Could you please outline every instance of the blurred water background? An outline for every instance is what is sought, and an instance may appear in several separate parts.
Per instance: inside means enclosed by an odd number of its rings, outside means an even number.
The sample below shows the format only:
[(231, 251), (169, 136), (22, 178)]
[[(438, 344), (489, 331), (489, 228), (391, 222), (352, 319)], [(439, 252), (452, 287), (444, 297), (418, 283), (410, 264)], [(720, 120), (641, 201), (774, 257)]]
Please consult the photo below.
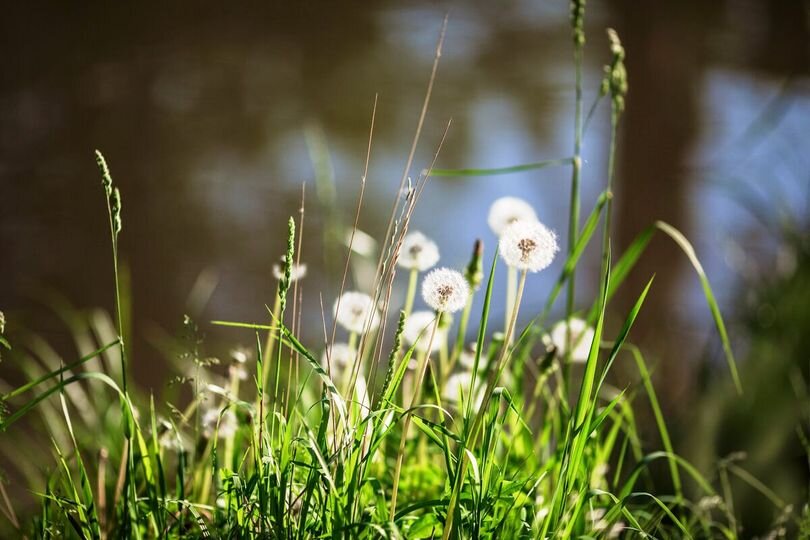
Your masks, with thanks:
[[(438, 167), (500, 167), (572, 155), (574, 71), (566, 1), (505, 1), (501, 2), (271, 2), (237, 6), (214, 4), (7, 3), (0, 24), (0, 305), (13, 327), (34, 331), (70, 357), (71, 336), (53, 310), (56, 294), (79, 308), (112, 307), (113, 291), (106, 214), (92, 150), (103, 150), (125, 201), (121, 251), (130, 275), (135, 380), (161, 393), (170, 374), (161, 342), (178, 331), (185, 313), (192, 314), (206, 333), (209, 350), (220, 355), (251, 335), (209, 326), (211, 318), (263, 322), (276, 289), (270, 268), (284, 250), (287, 217), (297, 214), (303, 183), (307, 184), (303, 256), (310, 269), (304, 284), (305, 336), (316, 349), (321, 340), (319, 294), (329, 306), (337, 292), (345, 248), (338, 242), (353, 213), (364, 162), (372, 105), (378, 93), (377, 115), (361, 229), (373, 236), (383, 233), (420, 110), (443, 15), (451, 16), (433, 97), (411, 175), (428, 166), (448, 119), (453, 122), (437, 163)], [(807, 268), (805, 255), (810, 198), (810, 47), (808, 2), (756, 0), (638, 2), (614, 0), (588, 3), (584, 104), (593, 103), (609, 52), (604, 28), (616, 28), (626, 46), (630, 93), (620, 129), (615, 239), (617, 254), (656, 218), (671, 222), (692, 240), (725, 312), (744, 374), (756, 389), (736, 399), (699, 284), (684, 254), (662, 237), (654, 240), (611, 314), (614, 325), (653, 272), (657, 280), (633, 335), (652, 361), (678, 449), (709, 468), (715, 457), (743, 449), (790, 502), (805, 497), (807, 466), (793, 428), (802, 411), (786, 377), (807, 373), (807, 280), (779, 289)], [(558, 167), (506, 176), (431, 179), (411, 224), (437, 240), (446, 266), (466, 265), (474, 239), (483, 238), (490, 256), (495, 240), (483, 217), (494, 198), (508, 194), (526, 198), (566, 243), (570, 168)], [(583, 212), (589, 212), (605, 182), (609, 109), (603, 102), (590, 125), (584, 143)], [(598, 286), (598, 252), (592, 252), (579, 272), (578, 308), (587, 308)], [(529, 283), (524, 315), (539, 311), (563, 261)], [(779, 425), (778, 440), (744, 433), (756, 412), (763, 426)], [(773, 391), (758, 398), (756, 387), (775, 370)], [(788, 338), (768, 334), (779, 324), (795, 325)]]

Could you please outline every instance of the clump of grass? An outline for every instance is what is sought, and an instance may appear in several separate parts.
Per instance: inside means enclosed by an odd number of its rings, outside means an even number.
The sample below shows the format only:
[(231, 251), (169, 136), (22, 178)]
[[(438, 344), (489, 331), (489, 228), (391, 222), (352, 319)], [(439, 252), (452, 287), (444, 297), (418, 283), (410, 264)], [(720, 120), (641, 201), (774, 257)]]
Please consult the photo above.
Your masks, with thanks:
[[(615, 32), (609, 32), (612, 55), (599, 96), (610, 97), (612, 123), (607, 184), (584, 223), (579, 223), (582, 111), (583, 0), (571, 6), (576, 68), (574, 154), (570, 157), (499, 169), (425, 170), (413, 187), (406, 182), (437, 69), (434, 65), (417, 132), (382, 243), (375, 281), (356, 291), (345, 290), (346, 271), (334, 306), (331, 336), (323, 323), (323, 342), (306, 344), (301, 337), (299, 299), (305, 286), (295, 220), (289, 219), (287, 250), (274, 272), (279, 287), (265, 322), (213, 321), (217, 324), (253, 331), (254, 346), (233, 351), (225, 380), (216, 380), (193, 321), (185, 320), (192, 337), (184, 358), (193, 365), (194, 398), (187, 404), (161, 407), (129, 385), (118, 262), (118, 237), (122, 230), (121, 197), (101, 152), (96, 154), (108, 207), (115, 279), (115, 324), (102, 317), (83, 328), (100, 345), (75, 361), (44, 370), (23, 358), (32, 381), (4, 394), (3, 402), (11, 408), (1, 427), (8, 432), (20, 418), (36, 409), (53, 442), (53, 450), (31, 459), (57, 458), (44, 483), (31, 486), (40, 499), (39, 516), (20, 523), (3, 488), (0, 507), (17, 533), (36, 537), (121, 538), (227, 537), (232, 538), (493, 538), (738, 537), (736, 519), (721, 480), (708, 478), (675, 453), (642, 352), (628, 340), (654, 279), (641, 289), (618, 334), (608, 335), (603, 321), (611, 299), (658, 230), (681, 246), (698, 273), (735, 382), (739, 385), (729, 339), (710, 286), (689, 242), (669, 224), (654, 223), (622, 254), (613, 254), (610, 233), (616, 135), (627, 89), (623, 49)], [(429, 270), (439, 260), (439, 247), (423, 234), (409, 231), (410, 217), (431, 175), (505, 174), (544, 166), (572, 166), (569, 242), (564, 255), (559, 255), (556, 236), (523, 200), (497, 201), (489, 217), (499, 248), (487, 255), (477, 239), (467, 268)], [(600, 292), (589, 307), (574, 305), (575, 268), (602, 222)], [(556, 256), (563, 266), (542, 310), (523, 329), (517, 326), (524, 286), (532, 272), (546, 271)], [(638, 395), (648, 398), (665, 449), (652, 451), (643, 444), (636, 418)], [(490, 319), (490, 304), (499, 289), (494, 276), (501, 257), (508, 266), (507, 315), (503, 325)], [(623, 388), (610, 385), (608, 373), (618, 358), (636, 363), (640, 382)], [(407, 270), (407, 294), (402, 307), (390, 301), (398, 267)], [(659, 460), (668, 464), (672, 490), (655, 485), (649, 468)], [(425, 316), (412, 311), (420, 279), (429, 310)], [(548, 320), (562, 289), (567, 288), (563, 318)], [(483, 294), (482, 312), (472, 314), (473, 297)], [(465, 347), (468, 329), (477, 332), (474, 345)], [(361, 215), (365, 173), (355, 216)], [(0, 346), (10, 347), (0, 323)], [(37, 474), (23, 470), (33, 482)]]

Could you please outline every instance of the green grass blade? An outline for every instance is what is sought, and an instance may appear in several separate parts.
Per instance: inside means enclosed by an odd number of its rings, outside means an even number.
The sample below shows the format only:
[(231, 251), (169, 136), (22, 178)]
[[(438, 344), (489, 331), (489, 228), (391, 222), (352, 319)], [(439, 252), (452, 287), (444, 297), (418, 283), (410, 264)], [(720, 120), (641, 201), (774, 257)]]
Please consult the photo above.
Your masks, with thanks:
[(684, 252), (692, 265), (700, 280), (706, 300), (710, 309), (714, 322), (720, 337), (730, 372), (738, 394), (743, 392), (735, 360), (722, 316), (705, 272), (695, 253), (694, 248), (681, 232), (665, 222), (657, 221), (655, 225), (660, 230), (669, 236)]
[(572, 162), (572, 158), (568, 157), (566, 158), (550, 159), (531, 163), (505, 167), (495, 168), (473, 168), (451, 169), (432, 168), (424, 173), (434, 177), (460, 177), (483, 176), (490, 176), (510, 174), (541, 169), (548, 167), (568, 165)]

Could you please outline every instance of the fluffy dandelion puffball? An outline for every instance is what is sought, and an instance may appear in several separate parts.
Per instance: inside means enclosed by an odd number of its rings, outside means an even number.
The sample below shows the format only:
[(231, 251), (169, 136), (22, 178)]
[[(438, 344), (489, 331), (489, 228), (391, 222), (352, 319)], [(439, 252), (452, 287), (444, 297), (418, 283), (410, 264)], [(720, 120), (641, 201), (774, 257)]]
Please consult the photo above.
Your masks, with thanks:
[(245, 347), (239, 347), (235, 348), (230, 351), (230, 356), (233, 361), (240, 364), (244, 364), (250, 359), (251, 355), (251, 350)]
[[(290, 281), (294, 282), (305, 277), (307, 272), (307, 265), (303, 263), (299, 264), (293, 263), (290, 272)], [(274, 277), (279, 281), (284, 278), (286, 266), (286, 255), (281, 257), (281, 262), (273, 265), (272, 270)]]
[[(571, 317), (570, 321), (572, 350), (571, 355), (572, 362), (582, 363), (586, 362), (589, 355), (591, 344), (594, 338), (594, 330), (583, 319)], [(556, 348), (558, 357), (562, 358), (566, 356), (567, 346), (567, 326), (566, 321), (560, 321), (553, 326), (549, 335), (544, 337), (544, 341), (547, 346), (552, 345)]]
[(537, 272), (544, 269), (550, 265), (559, 249), (555, 233), (539, 222), (517, 221), (507, 227), (501, 236), (499, 242), (499, 251), (506, 264), (517, 269), (532, 272)]
[[(217, 409), (209, 409), (203, 415), (201, 420), (204, 437), (210, 439), (216, 435), (219, 438), (230, 438), (236, 433), (237, 425), (237, 419), (233, 412), (229, 410), (224, 411), (220, 419), (220, 411)], [(220, 423), (217, 429), (217, 422)]]
[(379, 326), (380, 320), (378, 311), (371, 297), (363, 293), (353, 291), (344, 293), (339, 300), (335, 302), (333, 310), (334, 315), (338, 323), (350, 332), (361, 334), (367, 331), (373, 331)]
[[(404, 324), (402, 336), (405, 342), (409, 346), (415, 346), (415, 350), (421, 352), (427, 352), (433, 325), (437, 316), (433, 311), (415, 311), (408, 316)], [(446, 337), (446, 329), (436, 328), (436, 334), (434, 337), (430, 352), (435, 352), (439, 350), (443, 341)]]
[(533, 222), (538, 220), (537, 216), (533, 208), (527, 202), (520, 198), (507, 196), (497, 199), (490, 208), (488, 216), (488, 223), (493, 232), (498, 236), (502, 235), (508, 226), (518, 221), (522, 221)]
[(420, 232), (415, 231), (406, 235), (403, 239), (397, 263), (400, 267), (413, 270), (424, 271), (434, 266), (439, 260), (439, 251), (437, 245), (430, 239)]
[[(466, 370), (471, 371), (475, 366), (476, 348), (476, 344), (472, 344), (471, 347), (465, 349), (460, 353), (458, 361), (460, 367)], [(484, 358), (483, 360), (479, 360), (479, 370), (485, 367), (486, 359)]]
[(428, 273), (423, 281), (422, 292), (424, 301), (435, 311), (451, 313), (461, 310), (465, 305), (470, 293), (470, 289), (465, 277), (460, 272), (447, 268), (439, 268)]
[[(443, 400), (453, 405), (457, 405), (461, 404), (462, 398), (470, 400), (470, 390), (472, 382), (472, 373), (464, 371), (452, 374), (448, 377), (442, 389), (441, 395)], [(485, 390), (482, 383), (480, 376), (476, 381), (475, 401), (474, 408), (480, 408), (482, 404)]]
[(354, 362), (356, 355), (356, 350), (345, 343), (334, 343), (329, 349), (323, 353), (321, 360), (322, 366), (326, 371), (331, 364), (333, 373), (340, 373), (350, 368)]
[(233, 379), (237, 379), (241, 381), (245, 381), (249, 378), (249, 374), (247, 370), (240, 364), (231, 364), (228, 369), (229, 376)]

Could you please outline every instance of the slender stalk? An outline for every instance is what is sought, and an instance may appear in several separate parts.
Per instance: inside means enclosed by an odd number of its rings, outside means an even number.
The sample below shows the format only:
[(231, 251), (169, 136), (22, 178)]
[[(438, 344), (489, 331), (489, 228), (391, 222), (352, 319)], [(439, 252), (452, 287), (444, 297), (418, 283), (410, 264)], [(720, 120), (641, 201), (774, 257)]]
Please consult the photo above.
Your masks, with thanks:
[[(507, 270), (506, 299), (506, 304), (504, 314), (504, 333), (508, 332), (507, 331), (511, 315), (515, 301), (517, 286), (517, 269), (513, 267), (509, 266)], [(511, 343), (505, 342), (508, 346)]]
[[(584, 0), (573, 0), (572, 5), (574, 40), (575, 86), (574, 152), (572, 163), (572, 175), (569, 214), (568, 246), (569, 254), (573, 253), (579, 234), (578, 230), (580, 214), (580, 180), (582, 161), (581, 157), (583, 124), (582, 123), (582, 68), (584, 52), (584, 34), (582, 29), (584, 10)], [(567, 396), (571, 360), (572, 342), (569, 322), (574, 311), (575, 297), (575, 269), (572, 269), (568, 282), (565, 313), (566, 325), (566, 353), (563, 365), (563, 373), (564, 389)]]
[[(263, 351), (263, 364), (262, 381), (265, 386), (269, 383), (270, 367), (276, 340), (278, 334), (274, 329), (270, 329), (268, 332)], [(272, 310), (271, 321), (271, 326), (276, 324), (279, 319), (279, 314), (281, 303), (280, 296), (276, 293)]]
[(470, 295), (464, 308), (460, 319), (458, 332), (454, 346), (452, 350), (447, 368), (448, 374), (452, 372), (464, 348), (465, 339), (474, 297), (474, 291)]

